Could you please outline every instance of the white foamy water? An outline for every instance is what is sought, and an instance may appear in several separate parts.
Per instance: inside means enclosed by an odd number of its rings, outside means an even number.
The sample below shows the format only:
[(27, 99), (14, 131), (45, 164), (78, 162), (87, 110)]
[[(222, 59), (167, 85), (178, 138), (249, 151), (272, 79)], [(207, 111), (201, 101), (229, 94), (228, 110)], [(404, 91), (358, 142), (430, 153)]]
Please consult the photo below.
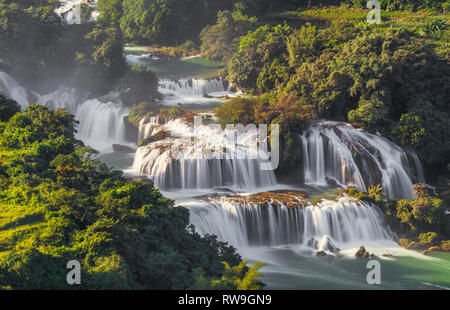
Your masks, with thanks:
[[(133, 165), (133, 170), (139, 173), (147, 175), (156, 181), (157, 185), (163, 189), (202, 189), (218, 187), (226, 187), (250, 190), (261, 187), (267, 187), (277, 184), (274, 172), (270, 170), (263, 170), (261, 166), (262, 162), (259, 158), (257, 148), (259, 131), (255, 129), (239, 135), (235, 130), (224, 130), (203, 125), (195, 128), (178, 119), (156, 127), (156, 119), (152, 119), (147, 123), (141, 122), (141, 137), (146, 137), (147, 134), (156, 134), (162, 130), (170, 134), (167, 138), (139, 148), (136, 153)], [(208, 157), (205, 152), (211, 152)], [(229, 139), (232, 135), (236, 139)], [(178, 152), (175, 157), (174, 150)], [(194, 136), (195, 142), (191, 141)]]
[(30, 92), (23, 87), (17, 83), (17, 81), (8, 74), (4, 72), (0, 72), (0, 89), (8, 96), (16, 101), (20, 105), (22, 109), (29, 105), (30, 96)]
[(156, 60), (158, 58), (153, 56), (149, 53), (142, 53), (140, 54), (127, 54), (126, 56), (126, 60), (129, 65), (134, 66), (138, 66), (140, 65), (147, 60), (154, 59)]
[(163, 78), (159, 80), (159, 85), (158, 90), (163, 96), (162, 104), (167, 105), (174, 105), (179, 103), (184, 104), (201, 104), (210, 103), (215, 100), (220, 102), (220, 98), (206, 98), (209, 97), (216, 97), (229, 96), (233, 94), (233, 92), (229, 91), (227, 82), (221, 78), (211, 79), (186, 79), (172, 80)]
[(324, 200), (316, 205), (301, 206), (300, 201), (298, 207), (289, 207), (278, 201), (270, 201), (259, 203), (249, 201), (237, 202), (233, 199), (225, 198), (215, 199), (211, 201), (182, 203), (181, 205), (189, 208), (191, 216), (191, 222), (195, 225), (198, 232), (203, 235), (207, 233), (217, 235), (220, 240), (229, 242), (238, 248), (246, 248), (250, 246), (265, 246), (300, 245), (318, 250), (327, 250), (328, 239), (339, 248), (344, 249), (352, 248), (358, 245), (384, 244), (395, 245), (392, 234), (383, 222), (382, 214), (375, 206), (344, 196), (336, 201)]
[(126, 140), (124, 118), (129, 114), (129, 110), (113, 102), (102, 103), (97, 99), (92, 99), (84, 102), (77, 108), (75, 116), (77, 120), (82, 120), (78, 129), (77, 137), (88, 145), (94, 146), (98, 149), (104, 152), (113, 152), (112, 145), (115, 144), (119, 144), (126, 145), (131, 143)]
[(325, 186), (331, 180), (342, 186), (353, 186), (365, 192), (369, 186), (381, 184), (384, 190), (389, 198), (414, 198), (412, 184), (419, 182), (424, 182), (422, 168), (416, 154), (405, 150), (380, 136), (356, 129), (350, 125), (331, 122), (322, 122), (312, 127), (302, 135), (301, 141), (303, 148), (304, 180), (306, 184)]

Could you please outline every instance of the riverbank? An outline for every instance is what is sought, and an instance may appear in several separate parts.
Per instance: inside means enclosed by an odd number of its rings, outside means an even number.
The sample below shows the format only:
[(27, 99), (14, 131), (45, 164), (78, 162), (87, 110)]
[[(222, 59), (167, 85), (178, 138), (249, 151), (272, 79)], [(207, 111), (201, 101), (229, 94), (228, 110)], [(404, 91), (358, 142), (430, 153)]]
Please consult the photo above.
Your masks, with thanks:
[(164, 47), (164, 48), (152, 46), (138, 45), (129, 44), (125, 46), (124, 50), (127, 60), (130, 65), (143, 65), (149, 68), (156, 73), (166, 77), (175, 76), (180, 76), (195, 79), (211, 79), (221, 77), (221, 71), (227, 66), (223, 61), (212, 61), (207, 59), (200, 54), (198, 50), (191, 51), (187, 52), (183, 51), (178, 51), (176, 47)]

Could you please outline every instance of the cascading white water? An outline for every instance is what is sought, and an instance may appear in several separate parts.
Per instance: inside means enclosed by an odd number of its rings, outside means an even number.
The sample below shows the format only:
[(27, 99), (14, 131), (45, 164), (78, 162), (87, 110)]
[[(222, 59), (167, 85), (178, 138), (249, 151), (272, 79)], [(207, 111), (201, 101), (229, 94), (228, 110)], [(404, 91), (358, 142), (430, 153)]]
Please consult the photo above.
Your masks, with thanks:
[[(155, 135), (159, 132), (168, 132), (170, 136), (164, 139), (139, 148), (136, 153), (132, 170), (152, 177), (158, 186), (164, 189), (204, 189), (218, 187), (228, 187), (240, 189), (252, 189), (271, 186), (277, 184), (273, 170), (261, 170), (261, 161), (258, 157), (256, 146), (258, 142), (258, 130), (256, 129), (240, 134), (230, 130), (223, 130), (202, 125), (195, 128), (178, 119), (154, 128), (154, 121), (149, 122), (146, 127), (142, 120), (141, 128), (151, 128), (151, 132)], [(230, 143), (229, 136), (236, 136), (235, 143)], [(173, 149), (180, 151), (174, 159)], [(211, 156), (205, 156), (205, 150), (211, 151)], [(195, 138), (195, 143), (190, 139)]]
[(159, 79), (159, 91), (164, 95), (173, 95), (189, 97), (190, 96), (202, 96), (213, 93), (223, 92), (227, 90), (225, 87), (225, 81), (220, 78), (216, 79), (182, 79), (175, 81), (167, 79)]
[(30, 95), (29, 91), (28, 91), (23, 87), (17, 83), (17, 81), (8, 74), (4, 72), (0, 72), (0, 89), (8, 96), (14, 100), (20, 105), (22, 109), (29, 105)]
[(83, 101), (74, 89), (72, 89), (65, 87), (61, 87), (53, 92), (45, 95), (39, 96), (37, 103), (41, 105), (47, 106), (48, 108), (53, 110), (60, 109), (64, 109), (68, 112), (75, 115), (77, 111), (80, 101)]
[(137, 143), (139, 144), (143, 139), (147, 138), (152, 135), (153, 131), (155, 128), (159, 123), (159, 118), (160, 117), (157, 116), (148, 118), (142, 118), (139, 122), (138, 135), (138, 139)]
[(210, 103), (215, 98), (209, 98), (209, 96), (216, 97), (231, 95), (232, 93), (228, 88), (228, 84), (223, 78), (209, 79), (186, 79), (172, 80), (163, 78), (159, 80), (159, 84), (158, 91), (162, 94), (163, 98), (162, 104), (167, 105), (173, 105), (181, 103), (195, 104)]
[(77, 120), (82, 120), (78, 130), (77, 137), (86, 144), (92, 146), (97, 149), (104, 152), (112, 152), (112, 144), (129, 144), (126, 137), (125, 125), (124, 118), (129, 114), (129, 110), (112, 102), (103, 103), (96, 99), (92, 99), (84, 102), (78, 107), (75, 116)]
[(101, 152), (112, 152), (112, 144), (128, 144), (125, 134), (125, 127), (124, 118), (130, 112), (119, 103), (113, 103), (112, 101), (102, 102), (97, 99), (86, 100), (86, 98), (82, 98), (75, 90), (65, 87), (61, 87), (57, 90), (51, 93), (44, 95), (40, 95), (34, 92), (30, 91), (18, 84), (16, 80), (6, 73), (0, 71), (0, 89), (12, 98), (18, 102), (22, 109), (24, 109), (31, 104), (36, 103), (46, 106), (52, 109), (64, 108), (70, 113), (75, 115), (75, 117), (80, 123), (76, 137)]
[(423, 182), (423, 175), (421, 166), (416, 154), (403, 149), (380, 136), (356, 129), (350, 125), (332, 122), (321, 122), (305, 132), (301, 138), (303, 149), (304, 179), (306, 184), (325, 186), (332, 180), (343, 186), (354, 186), (361, 190), (366, 191), (369, 186), (381, 184), (384, 190), (389, 198), (414, 198), (412, 186), (414, 182)]
[(326, 250), (324, 240), (330, 240), (343, 249), (346, 245), (365, 244), (376, 241), (392, 241), (392, 233), (385, 227), (381, 213), (374, 205), (348, 197), (342, 197), (336, 201), (324, 200), (316, 205), (307, 204), (306, 206), (289, 207), (278, 201), (268, 201), (260, 203), (236, 201), (232, 199), (224, 197), (210, 201), (185, 203), (180, 204), (190, 209), (190, 221), (201, 235), (210, 234), (218, 236), (219, 240), (228, 242), (239, 248), (253, 246), (273, 246), (291, 244), (298, 244), (312, 247), (311, 240), (318, 240), (317, 249)]

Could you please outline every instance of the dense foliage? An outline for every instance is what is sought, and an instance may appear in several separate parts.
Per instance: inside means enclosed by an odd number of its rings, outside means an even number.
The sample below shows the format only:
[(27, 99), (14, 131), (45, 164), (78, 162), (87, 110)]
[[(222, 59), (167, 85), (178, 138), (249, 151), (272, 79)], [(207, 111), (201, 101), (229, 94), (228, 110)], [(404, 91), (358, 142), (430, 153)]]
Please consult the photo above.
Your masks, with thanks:
[(50, 88), (62, 81), (86, 87), (90, 90), (94, 90), (112, 82), (126, 70), (123, 54), (121, 35), (115, 28), (98, 28), (93, 24), (74, 25), (73, 27), (67, 27), (63, 25), (60, 19), (53, 11), (54, 7), (52, 1), (35, 0), (16, 3), (18, 1), (0, 0), (0, 39), (2, 43), (0, 47), (0, 64), (16, 77), (38, 88)]
[(246, 34), (250, 30), (256, 26), (257, 20), (255, 17), (251, 18), (243, 14), (241, 10), (237, 9), (235, 11), (231, 12), (227, 10), (219, 12), (217, 18), (217, 24), (205, 27), (200, 34), (200, 38), (202, 42), (201, 49), (202, 54), (209, 59), (214, 60), (223, 60), (228, 61), (231, 57), (238, 46), (240, 37)]
[[(424, 163), (431, 165), (446, 165), (450, 156), (450, 112), (448, 108), (448, 99), (450, 95), (450, 70), (448, 54), (448, 29), (443, 32), (439, 42), (432, 40), (422, 31), (412, 32), (399, 28), (378, 31), (370, 27), (361, 27), (346, 23), (335, 23), (323, 30), (309, 24), (296, 30), (288, 26), (262, 26), (242, 37), (228, 69), (228, 76), (236, 86), (248, 92), (257, 94), (266, 93), (259, 101), (272, 102), (282, 102), (284, 98), (297, 98), (289, 104), (294, 114), (298, 114), (296, 109), (309, 110), (311, 106), (314, 113), (308, 113), (308, 118), (322, 118), (360, 123), (369, 130), (377, 131), (401, 144), (417, 151)], [(267, 103), (263, 108), (257, 109), (253, 119), (272, 122), (277, 119), (266, 115), (273, 113)], [(286, 131), (296, 131), (298, 125), (293, 116), (292, 123), (279, 123), (288, 127)], [(276, 104), (275, 113), (282, 110), (282, 104)], [(249, 99), (247, 104), (252, 105), (256, 99)], [(237, 111), (241, 110), (242, 103), (236, 106)], [(222, 109), (231, 109), (230, 104)]]
[[(109, 23), (119, 23), (124, 36), (129, 40), (143, 42), (165, 44), (180, 44), (187, 40), (195, 38), (204, 26), (211, 23), (219, 10), (230, 8), (232, 1), (196, 0), (124, 0), (121, 7), (114, 1), (110, 4), (102, 16)], [(103, 10), (106, 0), (101, 0), (99, 8)], [(120, 20), (117, 18), (121, 14)]]
[[(130, 182), (123, 177), (121, 172), (113, 171), (94, 158), (95, 152), (74, 138), (77, 123), (72, 116), (62, 110), (50, 111), (45, 107), (34, 105), (29, 107), (22, 113), (12, 114), (18, 107), (13, 101), (1, 97), (2, 112), (10, 103), (9, 114), (3, 114), (0, 129), (0, 287), (16, 289), (71, 289), (66, 281), (67, 261), (78, 260), (82, 266), (82, 283), (74, 288), (95, 289), (184, 289), (196, 287), (200, 279), (208, 288), (222, 286), (235, 289), (260, 287), (255, 268), (247, 269), (234, 249), (210, 236), (200, 237), (189, 223), (189, 211), (181, 207), (174, 207), (172, 201), (163, 197), (158, 190), (144, 182)], [(239, 265), (239, 274), (233, 273), (234, 286), (228, 279), (229, 269)]]
[[(108, 26), (119, 27), (127, 40), (145, 43), (169, 45), (179, 45), (188, 40), (197, 41), (199, 34), (205, 26), (213, 24), (218, 12), (228, 10), (239, 7), (241, 12), (253, 16), (260, 16), (284, 9), (294, 9), (301, 5), (307, 5), (308, 1), (302, 0), (284, 0), (280, 1), (264, 0), (141, 0), (126, 0), (122, 1), (112, 0), (98, 0), (101, 23)], [(233, 28), (237, 31), (236, 37), (243, 28), (235, 25), (224, 30), (229, 33), (224, 35), (229, 36)], [(228, 22), (235, 23), (229, 17)], [(224, 20), (219, 20), (219, 24), (223, 24)]]
[(368, 201), (377, 205), (385, 215), (386, 220), (390, 227), (397, 235), (402, 246), (408, 248), (421, 248), (426, 249), (433, 247), (438, 250), (450, 250), (448, 246), (450, 234), (444, 229), (446, 204), (444, 200), (437, 196), (424, 184), (415, 184), (414, 187), (417, 198), (405, 200), (385, 200), (385, 196), (380, 185), (369, 188), (368, 193), (359, 192), (353, 188), (348, 189), (349, 194), (363, 200)]
[(118, 88), (121, 94), (121, 99), (124, 104), (132, 106), (139, 103), (151, 101), (157, 98), (160, 98), (160, 94), (157, 90), (158, 86), (158, 81), (156, 75), (149, 69), (145, 67), (141, 66), (134, 66), (120, 79)]

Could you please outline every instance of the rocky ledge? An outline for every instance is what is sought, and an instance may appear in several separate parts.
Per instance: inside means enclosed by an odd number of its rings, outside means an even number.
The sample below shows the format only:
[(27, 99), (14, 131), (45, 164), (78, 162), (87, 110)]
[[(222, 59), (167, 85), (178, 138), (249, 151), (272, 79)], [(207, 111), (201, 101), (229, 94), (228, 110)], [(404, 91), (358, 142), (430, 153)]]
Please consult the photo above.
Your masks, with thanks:
[(260, 205), (267, 205), (267, 203), (274, 203), (281, 204), (289, 208), (296, 208), (304, 206), (308, 203), (307, 197), (306, 193), (300, 191), (290, 190), (281, 190), (277, 191), (272, 191), (253, 194), (247, 195), (238, 195), (225, 198), (231, 202), (240, 203), (248, 203)]

